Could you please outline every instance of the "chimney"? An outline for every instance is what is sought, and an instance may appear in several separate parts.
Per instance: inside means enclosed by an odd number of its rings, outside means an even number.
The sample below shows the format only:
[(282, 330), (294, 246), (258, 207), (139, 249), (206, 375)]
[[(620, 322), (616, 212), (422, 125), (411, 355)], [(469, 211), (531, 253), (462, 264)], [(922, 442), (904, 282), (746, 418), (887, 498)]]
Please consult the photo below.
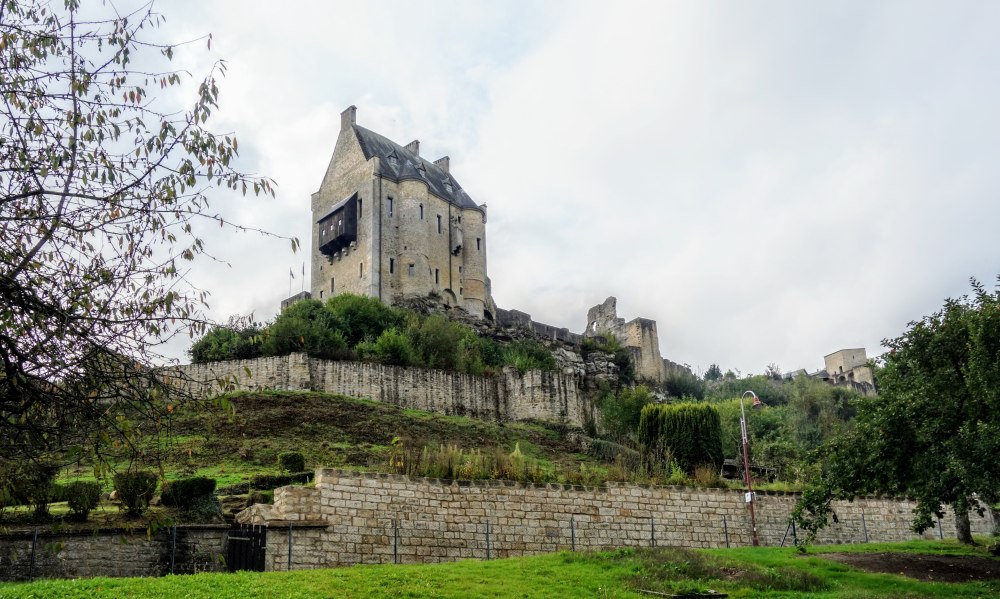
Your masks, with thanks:
[(443, 156), (445, 157), (440, 158), (432, 163), (436, 166), (442, 169), (444, 172), (449, 173), (450, 171), (450, 158), (447, 156)]
[(357, 110), (356, 106), (352, 105), (341, 113), (341, 131), (346, 130), (356, 123), (356, 114)]
[(414, 140), (406, 145), (405, 149), (415, 155), (419, 156), (419, 140)]

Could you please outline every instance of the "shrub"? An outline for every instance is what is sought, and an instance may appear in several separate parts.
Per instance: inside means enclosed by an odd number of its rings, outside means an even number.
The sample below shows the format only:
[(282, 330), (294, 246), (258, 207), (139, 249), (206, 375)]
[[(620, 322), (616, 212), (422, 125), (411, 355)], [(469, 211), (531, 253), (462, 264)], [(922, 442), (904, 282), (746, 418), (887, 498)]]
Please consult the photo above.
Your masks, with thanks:
[(503, 353), (503, 360), (505, 365), (514, 366), (522, 376), (527, 370), (554, 370), (556, 365), (552, 353), (541, 343), (533, 339), (523, 339), (514, 341), (506, 347)]
[(361, 341), (378, 339), (386, 330), (403, 327), (405, 320), (404, 314), (399, 310), (390, 307), (375, 298), (350, 294), (339, 294), (329, 299), (324, 306), (340, 334), (350, 347), (354, 347)]
[(147, 507), (155, 492), (157, 484), (157, 478), (152, 472), (144, 471), (117, 473), (113, 478), (114, 487), (118, 494), (118, 497), (129, 516), (140, 516)]
[(592, 439), (590, 446), (587, 453), (591, 456), (602, 461), (613, 462), (617, 460), (620, 456), (630, 463), (638, 463), (640, 459), (640, 455), (638, 451), (617, 443), (600, 439)]
[(373, 358), (380, 363), (399, 366), (410, 366), (416, 364), (418, 360), (416, 353), (408, 337), (395, 328), (391, 328), (382, 332), (371, 346), (370, 350)]
[(261, 329), (256, 323), (243, 321), (234, 317), (229, 319), (228, 325), (213, 328), (200, 339), (194, 343), (188, 351), (193, 364), (226, 360), (247, 359), (255, 358), (261, 356)]
[(75, 481), (66, 486), (65, 494), (71, 511), (75, 519), (81, 521), (85, 521), (90, 513), (100, 503), (101, 489), (99, 484), (95, 482), (83, 481)]
[(435, 314), (426, 317), (420, 322), (412, 321), (407, 332), (413, 346), (422, 358), (422, 362), (426, 367), (450, 370), (458, 370), (460, 365), (459, 352), (459, 342), (471, 333), (470, 329), (458, 323), (451, 321), (440, 315)]
[(611, 438), (618, 441), (623, 441), (634, 437), (640, 421), (640, 415), (644, 407), (652, 403), (653, 398), (647, 387), (641, 386), (623, 389), (616, 395), (606, 392), (598, 399), (598, 406), (601, 411), (601, 423), (604, 433)]
[(305, 460), (303, 454), (300, 452), (283, 452), (278, 455), (278, 461), (279, 467), (282, 472), (301, 472), (305, 471)]
[(717, 469), (721, 467), (723, 459), (721, 423), (717, 410), (709, 404), (686, 403), (667, 405), (648, 405), (642, 409), (638, 430), (639, 442), (646, 448), (663, 448), (669, 450), (679, 466), (690, 474), (697, 465), (707, 464)]
[(280, 356), (295, 352), (304, 352), (313, 357), (332, 359), (342, 359), (350, 355), (347, 342), (338, 327), (335, 316), (317, 300), (301, 300), (286, 308), (264, 332), (261, 347), (262, 354), (266, 356)]
[(196, 499), (213, 494), (216, 487), (216, 480), (208, 477), (190, 477), (164, 482), (161, 491), (161, 501), (163, 505), (174, 507), (186, 507), (192, 505)]
[(303, 484), (310, 481), (314, 473), (310, 472), (299, 472), (297, 473), (282, 475), (256, 475), (251, 480), (249, 486), (250, 490), (272, 490), (278, 487), (294, 484)]
[(29, 462), (16, 467), (13, 482), (14, 497), (17, 503), (22, 504), (32, 505), (35, 516), (40, 518), (48, 516), (48, 504), (63, 497), (55, 497), (58, 487), (53, 483), (58, 470), (58, 466), (44, 462)]
[(688, 397), (700, 400), (705, 398), (705, 384), (702, 380), (690, 373), (685, 371), (679, 371), (669, 374), (664, 383), (664, 389), (670, 397), (680, 398), (684, 398)]

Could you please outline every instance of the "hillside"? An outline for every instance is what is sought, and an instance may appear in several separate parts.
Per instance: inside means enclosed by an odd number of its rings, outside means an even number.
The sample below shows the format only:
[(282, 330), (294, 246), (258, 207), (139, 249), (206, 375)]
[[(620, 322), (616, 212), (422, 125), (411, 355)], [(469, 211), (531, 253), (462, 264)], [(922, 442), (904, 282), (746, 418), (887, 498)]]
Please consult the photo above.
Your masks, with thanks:
[[(158, 455), (167, 479), (197, 474), (217, 478), (221, 487), (248, 481), (253, 475), (278, 473), (277, 457), (280, 452), (297, 451), (304, 453), (307, 468), (330, 467), (387, 471), (389, 456), (395, 442), (397, 448), (420, 449), (426, 446), (453, 445), (463, 449), (492, 450), (497, 447), (509, 453), (517, 446), (525, 456), (537, 459), (542, 468), (578, 469), (580, 461), (593, 461), (589, 457), (577, 453), (577, 446), (565, 438), (562, 430), (541, 424), (527, 423), (497, 424), (466, 418), (405, 409), (392, 405), (325, 393), (268, 391), (235, 393), (223, 396), (229, 408), (197, 413), (177, 412), (168, 426), (169, 434), (158, 442), (150, 441), (144, 451), (155, 461)], [(83, 465), (65, 476), (86, 476), (90, 469)]]

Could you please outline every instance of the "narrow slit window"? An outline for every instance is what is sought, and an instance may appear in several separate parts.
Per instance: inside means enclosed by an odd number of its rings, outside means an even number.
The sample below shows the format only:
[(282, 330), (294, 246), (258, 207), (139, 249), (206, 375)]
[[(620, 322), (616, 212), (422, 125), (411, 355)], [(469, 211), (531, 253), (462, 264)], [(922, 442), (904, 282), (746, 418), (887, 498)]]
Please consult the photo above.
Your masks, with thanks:
[(335, 277), (331, 277), (330, 282), (330, 293), (333, 294), (335, 293)]
[(363, 211), (362, 209), (363, 207), (363, 202), (359, 197), (357, 206), (358, 212), (358, 216), (360, 217)]
[(476, 245), (477, 251), (481, 251), (481, 238), (477, 238), (476, 241)]
[(435, 284), (439, 284), (440, 280), (439, 276), (440, 272), (439, 269), (435, 269), (434, 272), (435, 280)]
[(386, 209), (387, 211), (387, 216), (391, 218), (393, 215), (393, 198), (388, 196), (387, 201)]
[(389, 258), (389, 270), (390, 274), (394, 274), (394, 258)]
[(363, 278), (364, 274), (364, 263), (362, 262), (360, 263), (359, 264), (359, 278)]
[(437, 233), (440, 234), (442, 233), (442, 220), (441, 215), (437, 215)]
[(422, 204), (420, 204), (419, 207), (419, 219), (422, 220), (424, 219), (424, 208)]
[(415, 264), (411, 263), (409, 264), (408, 265), (408, 276), (412, 276), (411, 277), (415, 275)]

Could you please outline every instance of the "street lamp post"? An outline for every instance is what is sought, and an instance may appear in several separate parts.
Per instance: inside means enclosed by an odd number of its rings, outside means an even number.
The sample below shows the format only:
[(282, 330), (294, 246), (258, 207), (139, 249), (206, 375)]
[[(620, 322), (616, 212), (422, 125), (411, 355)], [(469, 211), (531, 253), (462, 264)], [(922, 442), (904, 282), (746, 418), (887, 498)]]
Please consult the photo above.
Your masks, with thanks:
[(745, 472), (745, 479), (747, 490), (745, 500), (749, 507), (752, 529), (752, 546), (759, 546), (759, 542), (758, 533), (755, 520), (754, 503), (754, 497), (749, 462), (749, 444), (747, 423), (744, 403), (744, 399), (748, 394), (753, 398), (752, 403), (752, 408), (756, 408), (763, 405), (758, 396), (752, 391), (747, 391), (740, 397), (741, 407), (741, 424), (742, 442)]

